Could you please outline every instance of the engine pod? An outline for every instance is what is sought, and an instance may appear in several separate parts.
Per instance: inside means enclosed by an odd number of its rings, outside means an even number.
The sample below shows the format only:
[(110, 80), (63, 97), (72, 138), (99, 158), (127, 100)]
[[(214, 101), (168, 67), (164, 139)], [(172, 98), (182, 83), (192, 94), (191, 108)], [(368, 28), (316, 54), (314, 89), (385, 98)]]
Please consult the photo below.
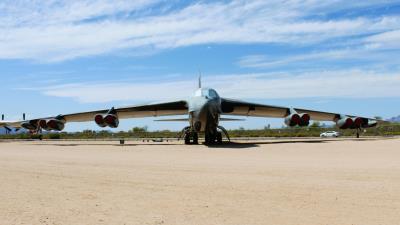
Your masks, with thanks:
[(311, 118), (309, 114), (303, 113), (305, 114), (302, 114), (300, 115), (300, 119), (299, 126), (308, 126), (310, 124), (310, 120)]
[(94, 117), (95, 122), (99, 127), (103, 128), (107, 126), (107, 124), (104, 119), (103, 115), (99, 114)]
[(117, 116), (113, 114), (109, 114), (104, 117), (104, 121), (109, 127), (113, 128), (117, 128), (119, 125), (119, 120)]
[(348, 117), (345, 117), (341, 119), (336, 122), (337, 127), (339, 127), (341, 129), (345, 129), (352, 128), (354, 125), (354, 123), (353, 119)]
[(51, 119), (47, 121), (47, 126), (48, 130), (62, 131), (65, 127), (65, 122), (57, 119)]
[(285, 118), (285, 124), (291, 127), (293, 127), (300, 124), (301, 120), (301, 118), (299, 114), (291, 114)]

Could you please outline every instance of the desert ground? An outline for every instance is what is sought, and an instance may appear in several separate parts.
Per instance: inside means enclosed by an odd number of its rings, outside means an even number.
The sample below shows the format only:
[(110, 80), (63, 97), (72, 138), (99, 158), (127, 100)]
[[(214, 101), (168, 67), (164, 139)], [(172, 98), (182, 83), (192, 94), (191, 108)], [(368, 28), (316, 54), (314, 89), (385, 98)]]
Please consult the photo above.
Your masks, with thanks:
[(278, 224), (319, 225), (364, 225), (375, 224), (387, 225), (400, 223), (400, 139), (389, 138), (385, 139), (335, 140), (257, 141), (210, 147), (201, 145), (185, 146), (181, 142), (155, 143), (128, 142), (123, 147), (114, 142), (43, 141), (0, 142), (0, 225), (23, 224), (139, 224), (234, 225)]

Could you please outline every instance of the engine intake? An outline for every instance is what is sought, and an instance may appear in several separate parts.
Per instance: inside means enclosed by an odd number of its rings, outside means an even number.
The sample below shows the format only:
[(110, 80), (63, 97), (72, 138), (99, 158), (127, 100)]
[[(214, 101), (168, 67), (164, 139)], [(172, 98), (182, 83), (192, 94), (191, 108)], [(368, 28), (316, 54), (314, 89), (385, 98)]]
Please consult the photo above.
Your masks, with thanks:
[(303, 113), (305, 114), (301, 114), (300, 117), (301, 119), (299, 124), (297, 125), (304, 127), (304, 126), (308, 126), (310, 124), (310, 120), (311, 118), (309, 114)]
[(296, 114), (291, 114), (285, 118), (285, 124), (291, 127), (293, 127), (299, 125), (301, 121), (301, 118), (299, 114), (295, 113)]
[(354, 126), (354, 122), (352, 118), (346, 117), (341, 118), (343, 119), (339, 119), (336, 123), (337, 127), (339, 127), (341, 129), (352, 129)]
[(25, 122), (21, 124), (21, 127), (27, 130), (33, 131), (38, 130), (38, 127), (39, 125), (37, 120), (30, 120), (32, 121)]
[(311, 118), (309, 114), (304, 113), (302, 114), (293, 113), (291, 114), (285, 118), (285, 124), (291, 127), (297, 126), (297, 125), (302, 127), (304, 126), (308, 126)]
[(119, 125), (119, 120), (117, 116), (112, 114), (109, 114), (104, 117), (105, 124), (106, 123), (109, 127), (113, 128), (117, 128)]
[(46, 130), (47, 131), (53, 131), (51, 130), (58, 131), (62, 131), (65, 127), (65, 123), (66, 123), (64, 119), (60, 118), (53, 118), (55, 119), (43, 120), (43, 119), (38, 121), (38, 126), (42, 129)]
[(56, 119), (50, 119), (49, 121), (48, 119), (46, 126), (47, 124), (47, 129), (49, 130), (62, 131), (65, 127), (65, 121), (60, 120)]
[(105, 123), (103, 115), (97, 114), (99, 115), (96, 115), (94, 119), (96, 124), (100, 127), (104, 128), (105, 127), (107, 126), (106, 121)]
[(358, 117), (352, 118), (345, 116), (340, 116), (336, 122), (337, 127), (338, 127), (341, 129), (353, 129), (368, 128), (373, 127), (377, 125), (377, 122), (366, 118)]
[(94, 119), (96, 124), (100, 127), (105, 128), (103, 127), (117, 128), (119, 125), (119, 121), (118, 117), (114, 114), (108, 114), (104, 116), (100, 114), (97, 114)]

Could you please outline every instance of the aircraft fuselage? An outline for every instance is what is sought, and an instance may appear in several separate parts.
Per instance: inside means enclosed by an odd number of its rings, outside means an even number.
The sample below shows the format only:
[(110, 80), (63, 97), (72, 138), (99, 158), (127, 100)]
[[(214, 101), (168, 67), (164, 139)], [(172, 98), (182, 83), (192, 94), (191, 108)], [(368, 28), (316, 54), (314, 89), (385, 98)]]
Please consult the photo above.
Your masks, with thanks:
[(206, 88), (201, 88), (197, 90), (195, 95), (188, 101), (189, 105), (189, 113), (190, 125), (192, 132), (204, 132), (207, 134), (215, 134), (218, 126), (221, 112), (221, 99), (215, 90)]

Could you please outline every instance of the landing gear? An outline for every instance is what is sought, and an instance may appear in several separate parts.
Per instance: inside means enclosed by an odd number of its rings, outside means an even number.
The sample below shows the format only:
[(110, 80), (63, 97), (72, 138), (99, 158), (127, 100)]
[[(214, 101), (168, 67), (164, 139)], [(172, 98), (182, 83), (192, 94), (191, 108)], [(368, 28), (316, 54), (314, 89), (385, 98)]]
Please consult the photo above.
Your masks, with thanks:
[(360, 130), (362, 129), (357, 129), (356, 133), (356, 137), (359, 138), (360, 138)]
[(223, 134), (225, 135), (229, 142), (230, 142), (230, 138), (228, 133), (226, 129), (225, 128), (221, 126), (217, 126), (215, 129), (209, 130), (209, 131), (205, 133), (205, 143), (206, 145), (221, 144), (223, 143)]
[(185, 132), (185, 138), (184, 136), (185, 143), (186, 145), (193, 144), (198, 144), (198, 134), (197, 132), (193, 132), (188, 130), (188, 131)]
[[(230, 138), (226, 130), (226, 129), (221, 126), (217, 126), (212, 129), (206, 129), (205, 136), (205, 144), (207, 145), (222, 144), (223, 142), (223, 133), (230, 142)], [(178, 140), (182, 138), (183, 136), (184, 142), (186, 145), (195, 144), (195, 145), (199, 144), (199, 133), (195, 131), (189, 126), (183, 129)]]
[(210, 145), (217, 144), (221, 144), (223, 143), (223, 139), (222, 134), (221, 132), (217, 132), (213, 134), (211, 133), (206, 133), (205, 136), (205, 144)]
[(193, 144), (197, 145), (198, 143), (198, 133), (197, 132), (193, 132), (192, 135), (193, 140)]
[(190, 143), (190, 135), (186, 134), (185, 133), (185, 138), (184, 138), (186, 146), (187, 145), (191, 144)]
[(207, 145), (211, 145), (215, 143), (215, 137), (212, 133), (208, 132), (206, 132), (205, 135), (205, 144)]
[(216, 140), (218, 144), (222, 144), (222, 133), (221, 132), (217, 132), (216, 139)]

